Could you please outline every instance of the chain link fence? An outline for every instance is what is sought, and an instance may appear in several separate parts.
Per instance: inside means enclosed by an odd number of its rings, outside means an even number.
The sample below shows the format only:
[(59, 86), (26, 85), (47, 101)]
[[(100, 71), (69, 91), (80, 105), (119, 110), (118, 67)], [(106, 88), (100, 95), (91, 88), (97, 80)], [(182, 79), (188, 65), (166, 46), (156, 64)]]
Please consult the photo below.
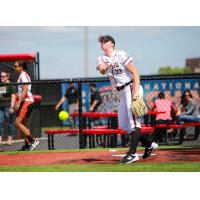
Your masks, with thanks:
[[(48, 137), (45, 133), (46, 130), (64, 130), (69, 129), (69, 120), (62, 122), (58, 117), (58, 113), (62, 110), (68, 111), (69, 106), (67, 101), (64, 102), (59, 110), (55, 110), (55, 106), (56, 104), (64, 94), (69, 85), (72, 81), (78, 89), (79, 109), (79, 115), (76, 117), (77, 129), (79, 129), (79, 133), (57, 134), (54, 137), (54, 149), (69, 149), (115, 147), (123, 147), (127, 145), (128, 137), (124, 135), (111, 134), (110, 136), (100, 135), (94, 135), (85, 137), (82, 130), (91, 126), (91, 120), (87, 118), (82, 117), (83, 113), (89, 111), (90, 96), (89, 83), (93, 82), (96, 83), (98, 91), (99, 91), (102, 99), (102, 102), (99, 108), (98, 112), (117, 112), (119, 100), (117, 91), (113, 90), (108, 79), (106, 78), (85, 78), (83, 79), (49, 80), (37, 81), (32, 81), (32, 94), (41, 95), (42, 101), (36, 104), (30, 119), (29, 127), (33, 136), (40, 139), (40, 143), (37, 149), (48, 150), (49, 148)], [(141, 85), (143, 86), (144, 94), (144, 99), (149, 110), (151, 110), (160, 92), (164, 92), (166, 99), (171, 99), (175, 107), (180, 107), (181, 96), (186, 89), (190, 90), (194, 98), (198, 103), (198, 107), (200, 107), (200, 88), (200, 74), (192, 74), (194, 75), (152, 76), (141, 76)], [(183, 138), (182, 145), (195, 146), (200, 145), (199, 126), (195, 127), (191, 126), (184, 129), (185, 133)], [(20, 149), (23, 144), (23, 137), (19, 132), (15, 131), (14, 142), (12, 146), (6, 146), (7, 130), (6, 125), (4, 128), (4, 141), (2, 147), (5, 150), (15, 150)], [(169, 134), (164, 134), (158, 142), (162, 145), (174, 145), (180, 138), (180, 131), (175, 129)], [(112, 128), (117, 128), (117, 117), (112, 118), (105, 117), (103, 118), (98, 118), (96, 126)], [(155, 121), (155, 115), (147, 115), (142, 119), (144, 124), (147, 126), (152, 126)], [(172, 115), (172, 119), (176, 121), (175, 115)]]

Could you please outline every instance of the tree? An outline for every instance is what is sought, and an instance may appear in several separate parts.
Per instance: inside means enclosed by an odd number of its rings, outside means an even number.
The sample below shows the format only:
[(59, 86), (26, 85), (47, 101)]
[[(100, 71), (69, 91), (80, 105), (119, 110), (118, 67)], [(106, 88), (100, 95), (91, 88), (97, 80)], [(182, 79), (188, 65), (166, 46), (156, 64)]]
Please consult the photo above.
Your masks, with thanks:
[(158, 70), (158, 74), (185, 74), (192, 73), (192, 69), (188, 67), (177, 67), (173, 68), (170, 66), (165, 66), (167, 67), (162, 67)]

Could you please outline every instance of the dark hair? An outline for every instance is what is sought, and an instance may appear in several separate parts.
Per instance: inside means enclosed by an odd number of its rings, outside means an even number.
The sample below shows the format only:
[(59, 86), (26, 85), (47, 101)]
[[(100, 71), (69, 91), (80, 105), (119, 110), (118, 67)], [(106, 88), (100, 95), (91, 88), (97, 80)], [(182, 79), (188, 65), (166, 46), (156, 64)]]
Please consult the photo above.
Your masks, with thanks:
[(185, 97), (186, 97), (186, 93), (188, 93), (190, 98), (194, 98), (193, 97), (189, 89), (186, 89), (183, 93), (181, 97), (181, 104), (187, 104)]
[(96, 84), (94, 83), (90, 83), (89, 86), (91, 87), (95, 87), (96, 89)]
[(161, 91), (158, 95), (158, 96), (160, 99), (164, 99), (165, 98), (165, 94), (162, 92)]
[(106, 42), (111, 41), (115, 46), (115, 41), (113, 37), (109, 35), (102, 35), (98, 37), (98, 41), (101, 43), (102, 42)]
[(6, 75), (10, 77), (11, 73), (7, 70), (2, 70), (1, 73), (5, 73)]
[(189, 95), (192, 99), (193, 97), (189, 89), (186, 89), (183, 93), (182, 97), (183, 95), (183, 97), (186, 96), (186, 93), (189, 93)]
[(20, 66), (25, 70), (27, 70), (27, 63), (25, 61), (21, 60), (17, 61), (16, 61), (19, 65)]

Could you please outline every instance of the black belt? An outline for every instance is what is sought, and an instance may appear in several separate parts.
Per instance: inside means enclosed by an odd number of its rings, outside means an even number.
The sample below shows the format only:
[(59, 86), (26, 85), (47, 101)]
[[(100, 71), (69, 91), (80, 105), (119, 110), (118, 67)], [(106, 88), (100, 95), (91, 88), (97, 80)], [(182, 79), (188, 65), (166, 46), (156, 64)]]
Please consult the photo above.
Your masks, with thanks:
[(117, 91), (121, 91), (122, 90), (127, 86), (133, 82), (133, 80), (130, 81), (121, 86), (116, 87)]

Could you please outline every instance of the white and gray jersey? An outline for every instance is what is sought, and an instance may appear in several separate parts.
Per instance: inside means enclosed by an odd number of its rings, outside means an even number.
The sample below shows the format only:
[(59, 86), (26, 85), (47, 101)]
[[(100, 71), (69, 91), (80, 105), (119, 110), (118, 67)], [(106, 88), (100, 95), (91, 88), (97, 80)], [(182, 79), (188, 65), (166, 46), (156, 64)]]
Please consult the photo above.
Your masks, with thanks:
[[(27, 83), (31, 82), (31, 80), (28, 74), (24, 71), (20, 74), (20, 75), (17, 81), (17, 83)], [(34, 102), (33, 96), (31, 92), (31, 84), (28, 84), (28, 88), (26, 96), (25, 101), (30, 101)], [(18, 94), (20, 98), (22, 95), (23, 89), (23, 85), (19, 84), (18, 87)]]
[[(99, 64), (104, 63), (108, 64), (107, 74), (113, 87), (118, 87), (130, 82), (131, 81), (133, 77), (132, 73), (130, 73), (126, 67), (129, 63), (133, 61), (132, 57), (127, 54), (126, 52), (119, 50), (114, 50), (111, 56), (112, 57), (109, 57), (104, 54), (102, 55), (97, 58), (97, 70)], [(141, 128), (141, 120), (138, 118), (134, 117), (131, 110), (132, 94), (133, 84), (135, 83), (132, 83), (128, 85), (123, 89), (119, 91), (119, 100), (120, 100), (118, 108), (118, 118), (119, 128), (121, 128), (129, 133), (133, 131), (135, 127), (137, 127)], [(143, 93), (142, 87), (140, 87), (139, 94), (142, 95)]]
[[(118, 87), (125, 84), (132, 80), (132, 75), (125, 66), (134, 60), (133, 59), (133, 58), (125, 52), (121, 50), (114, 50), (111, 56), (112, 57), (109, 57), (104, 54), (103, 54), (97, 58), (97, 66), (102, 63), (105, 63), (109, 65), (109, 67), (107, 70), (107, 74), (111, 82), (112, 86), (117, 87)], [(98, 70), (98, 67), (97, 68)]]

